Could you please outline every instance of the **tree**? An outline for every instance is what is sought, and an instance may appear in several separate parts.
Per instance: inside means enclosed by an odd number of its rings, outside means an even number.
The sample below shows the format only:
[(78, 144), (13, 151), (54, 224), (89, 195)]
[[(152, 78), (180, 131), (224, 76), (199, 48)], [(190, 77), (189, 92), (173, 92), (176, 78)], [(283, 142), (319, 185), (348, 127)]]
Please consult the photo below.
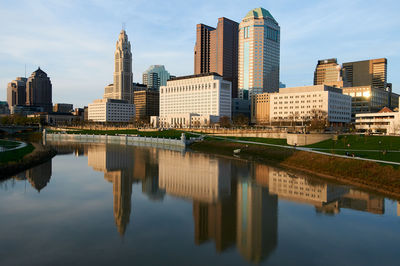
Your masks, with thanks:
[(222, 127), (229, 128), (231, 127), (231, 123), (230, 118), (226, 116), (224, 116), (220, 117), (220, 121), (219, 119), (220, 125)]
[(320, 132), (327, 128), (328, 124), (329, 126), (327, 112), (318, 109), (314, 109), (312, 110), (311, 110), (309, 118), (309, 130), (317, 131), (321, 131)]
[(233, 117), (233, 124), (236, 126), (248, 126), (249, 124), (249, 118), (246, 116), (242, 114), (239, 114)]

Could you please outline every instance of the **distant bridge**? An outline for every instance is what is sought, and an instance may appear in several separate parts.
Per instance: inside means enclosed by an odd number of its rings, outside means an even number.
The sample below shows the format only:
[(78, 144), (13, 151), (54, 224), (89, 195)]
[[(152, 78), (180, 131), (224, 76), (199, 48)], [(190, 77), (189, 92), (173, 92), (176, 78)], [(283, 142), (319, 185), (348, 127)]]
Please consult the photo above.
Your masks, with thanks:
[(30, 126), (9, 125), (8, 125), (0, 125), (0, 133), (5, 132), (9, 134), (24, 132), (35, 131), (39, 131), (40, 127), (38, 125)]

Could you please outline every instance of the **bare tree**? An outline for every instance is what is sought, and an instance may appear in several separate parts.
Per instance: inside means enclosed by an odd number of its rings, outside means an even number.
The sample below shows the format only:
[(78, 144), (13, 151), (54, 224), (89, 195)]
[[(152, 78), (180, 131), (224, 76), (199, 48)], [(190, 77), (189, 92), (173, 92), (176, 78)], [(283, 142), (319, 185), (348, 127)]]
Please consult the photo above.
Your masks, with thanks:
[(220, 125), (222, 127), (229, 128), (231, 127), (231, 123), (230, 118), (226, 116), (224, 116), (220, 117), (220, 121), (219, 119)]
[(324, 111), (319, 109), (312, 109), (309, 116), (309, 130), (317, 131), (321, 132), (329, 126), (329, 124), (327, 112)]

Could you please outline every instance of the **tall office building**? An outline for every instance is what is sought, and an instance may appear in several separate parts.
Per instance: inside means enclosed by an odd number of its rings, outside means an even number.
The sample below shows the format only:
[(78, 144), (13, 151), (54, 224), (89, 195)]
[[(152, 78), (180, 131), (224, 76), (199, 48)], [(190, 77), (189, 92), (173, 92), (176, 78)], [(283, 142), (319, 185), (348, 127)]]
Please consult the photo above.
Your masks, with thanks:
[(125, 100), (129, 103), (133, 103), (132, 86), (133, 75), (132, 72), (132, 60), (131, 45), (126, 34), (125, 30), (121, 30), (118, 40), (116, 44), (115, 57), (114, 83), (109, 85), (105, 87), (105, 92), (103, 97), (107, 99), (112, 99)]
[(144, 89), (146, 90), (136, 91), (134, 93), (134, 103), (136, 110), (136, 120), (139, 121), (144, 121), (149, 122), (151, 116), (159, 116), (159, 105), (160, 95), (159, 91), (148, 89)]
[(376, 59), (344, 63), (343, 64), (344, 87), (351, 87), (370, 86), (374, 89), (386, 90), (387, 86), (387, 58), (379, 58), (381, 59)]
[(237, 93), (238, 49), (238, 23), (223, 17), (218, 19), (217, 29), (203, 24), (197, 24), (196, 42), (194, 50), (194, 74), (201, 74), (213, 72), (217, 73), (223, 77), (224, 79), (232, 82), (232, 97), (237, 99), (238, 91)]
[(28, 79), (26, 85), (26, 105), (38, 107), (42, 107), (44, 112), (52, 112), (52, 85), (50, 79), (44, 71), (39, 68), (35, 71), (34, 71)]
[(257, 94), (265, 92), (273, 92), (278, 91), (279, 87), (280, 50), (280, 26), (270, 13), (263, 8), (255, 8), (246, 14), (239, 26), (239, 73), (238, 77), (239, 97), (243, 99), (250, 99), (251, 94)]
[(325, 85), (339, 87), (343, 87), (343, 84), (341, 67), (337, 62), (337, 58), (333, 58), (331, 59), (319, 60), (314, 73), (314, 85)]
[(143, 84), (147, 85), (147, 87), (159, 91), (160, 86), (166, 86), (167, 82), (170, 78), (170, 74), (165, 68), (163, 65), (151, 65), (143, 74)]
[(26, 103), (26, 84), (27, 78), (21, 77), (17, 77), (17, 78), (9, 83), (8, 82), (7, 91), (7, 101), (10, 108), (15, 105), (25, 105)]

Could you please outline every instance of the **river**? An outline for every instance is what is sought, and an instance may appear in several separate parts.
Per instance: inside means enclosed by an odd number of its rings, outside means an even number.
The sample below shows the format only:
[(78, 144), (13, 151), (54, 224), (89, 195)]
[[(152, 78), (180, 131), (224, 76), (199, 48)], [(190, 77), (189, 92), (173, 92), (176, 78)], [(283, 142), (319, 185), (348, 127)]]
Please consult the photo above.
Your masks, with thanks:
[(244, 265), (258, 263), (264, 265), (400, 265), (400, 205), (397, 201), (352, 187), (327, 182), (306, 175), (256, 163), (187, 151), (105, 144), (95, 144), (51, 143), (60, 152), (52, 160), (0, 182), (0, 265)]

